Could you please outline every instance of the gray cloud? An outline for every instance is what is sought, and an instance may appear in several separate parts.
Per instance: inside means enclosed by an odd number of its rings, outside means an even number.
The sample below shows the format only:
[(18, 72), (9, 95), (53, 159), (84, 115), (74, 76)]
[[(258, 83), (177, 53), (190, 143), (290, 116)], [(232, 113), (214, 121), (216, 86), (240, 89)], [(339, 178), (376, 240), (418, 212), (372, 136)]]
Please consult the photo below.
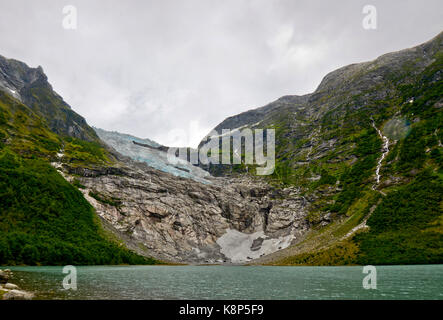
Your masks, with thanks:
[[(250, 0), (90, 1), (20, 0), (10, 1), (0, 0), (0, 54), (26, 62), (31, 66), (42, 65), (56, 91), (92, 125), (152, 139), (167, 145), (194, 145), (213, 127), (226, 117), (263, 105), (287, 94), (302, 94), (312, 92), (326, 73), (346, 64), (373, 59), (384, 53), (410, 47), (430, 39), (443, 29), (441, 15), (443, 4), (440, 0), (414, 1), (294, 1)], [(62, 28), (62, 7), (68, 3), (78, 8), (78, 30), (66, 30)], [(378, 29), (369, 31), (362, 28), (362, 9), (365, 4), (375, 4), (378, 14)]]

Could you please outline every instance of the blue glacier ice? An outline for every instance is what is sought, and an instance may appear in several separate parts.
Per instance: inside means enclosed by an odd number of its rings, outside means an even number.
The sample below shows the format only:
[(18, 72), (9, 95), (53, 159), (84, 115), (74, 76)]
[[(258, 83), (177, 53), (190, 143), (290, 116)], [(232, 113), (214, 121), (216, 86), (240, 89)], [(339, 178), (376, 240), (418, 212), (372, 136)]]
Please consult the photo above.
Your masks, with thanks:
[(146, 145), (153, 147), (160, 147), (161, 145), (149, 139), (142, 139), (134, 136), (113, 131), (108, 131), (94, 127), (94, 129), (101, 140), (113, 148), (122, 155), (127, 156), (136, 161), (143, 162), (155, 169), (172, 174), (176, 176), (193, 179), (193, 180), (204, 183), (209, 183), (211, 182), (205, 179), (211, 176), (207, 171), (193, 165), (187, 161), (177, 158), (177, 162), (173, 164), (168, 161), (167, 153), (159, 150), (151, 149), (147, 147), (134, 144), (134, 141)]

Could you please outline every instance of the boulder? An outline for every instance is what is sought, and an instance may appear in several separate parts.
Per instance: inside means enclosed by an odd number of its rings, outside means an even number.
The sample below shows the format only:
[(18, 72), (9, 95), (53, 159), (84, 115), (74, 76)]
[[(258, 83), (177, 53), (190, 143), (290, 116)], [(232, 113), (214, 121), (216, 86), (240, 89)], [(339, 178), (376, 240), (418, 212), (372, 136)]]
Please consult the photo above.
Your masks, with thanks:
[(17, 290), (14, 289), (7, 292), (3, 295), (3, 300), (30, 300), (32, 299), (34, 295), (31, 293), (25, 291)]
[(4, 286), (5, 289), (14, 290), (14, 289), (18, 289), (20, 288), (16, 285), (11, 283), (6, 283)]
[(9, 274), (7, 272), (0, 270), (0, 284), (4, 284), (8, 282), (9, 278)]

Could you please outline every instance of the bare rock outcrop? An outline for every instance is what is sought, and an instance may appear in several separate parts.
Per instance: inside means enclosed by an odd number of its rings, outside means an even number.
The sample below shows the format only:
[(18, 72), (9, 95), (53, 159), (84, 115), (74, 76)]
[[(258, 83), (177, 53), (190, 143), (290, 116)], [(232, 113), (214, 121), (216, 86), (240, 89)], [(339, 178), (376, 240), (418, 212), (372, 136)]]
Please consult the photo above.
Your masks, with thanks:
[[(69, 180), (75, 179), (69, 172), (74, 173), (84, 187), (81, 191), (107, 225), (118, 231), (128, 246), (140, 253), (173, 262), (194, 263), (224, 263), (249, 261), (253, 252), (263, 255), (287, 246), (295, 239), (307, 230), (305, 202), (295, 189), (277, 190), (261, 180), (252, 181), (252, 177), (230, 178), (212, 178), (211, 183), (205, 184), (179, 177), (153, 169), (144, 164), (128, 161), (125, 166), (105, 171), (86, 169), (77, 169), (73, 171), (64, 165), (64, 176)], [(243, 247), (242, 251), (233, 257), (230, 253), (232, 248), (222, 248), (227, 241), (218, 241), (222, 237), (229, 242), (230, 229), (245, 235), (236, 242), (243, 239), (246, 243), (237, 243), (237, 247)], [(259, 242), (253, 241), (260, 237), (265, 238), (261, 252)]]
[(34, 295), (33, 293), (22, 290), (16, 285), (8, 282), (11, 277), (12, 279), (12, 272), (8, 269), (0, 270), (0, 300), (29, 300), (33, 299)]

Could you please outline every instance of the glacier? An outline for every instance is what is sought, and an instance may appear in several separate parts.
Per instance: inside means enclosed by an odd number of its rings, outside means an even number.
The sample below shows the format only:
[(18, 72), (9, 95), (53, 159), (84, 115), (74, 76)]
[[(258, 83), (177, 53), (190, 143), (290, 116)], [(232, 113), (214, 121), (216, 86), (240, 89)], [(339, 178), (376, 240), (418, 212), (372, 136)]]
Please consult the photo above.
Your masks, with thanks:
[(193, 165), (189, 162), (185, 160), (177, 158), (175, 163), (173, 164), (168, 161), (168, 156), (167, 152), (150, 148), (136, 144), (133, 142), (157, 148), (162, 146), (156, 142), (149, 139), (143, 139), (127, 134), (120, 133), (115, 131), (107, 131), (99, 128), (93, 127), (95, 131), (101, 140), (121, 154), (139, 162), (144, 162), (152, 168), (184, 178), (189, 178), (205, 184), (211, 183), (207, 178), (211, 177), (209, 173), (199, 167)]

